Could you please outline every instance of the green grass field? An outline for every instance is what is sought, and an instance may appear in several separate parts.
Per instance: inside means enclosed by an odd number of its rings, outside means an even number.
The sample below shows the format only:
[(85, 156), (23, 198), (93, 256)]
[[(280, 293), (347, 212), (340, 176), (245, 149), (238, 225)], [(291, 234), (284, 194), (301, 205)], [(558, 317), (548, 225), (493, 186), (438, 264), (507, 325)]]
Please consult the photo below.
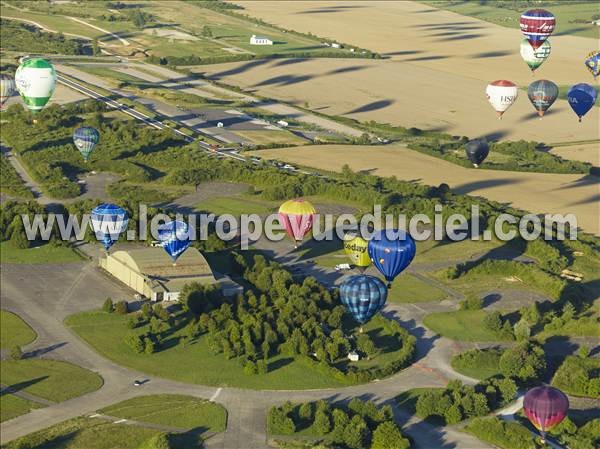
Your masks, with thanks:
[(34, 341), (37, 336), (34, 330), (17, 315), (5, 310), (0, 310), (0, 348), (7, 349), (17, 346), (24, 346)]
[(201, 428), (205, 432), (221, 432), (225, 430), (227, 419), (227, 411), (220, 405), (198, 398), (180, 395), (162, 394), (133, 398), (108, 407), (99, 411), (101, 413), (121, 418), (185, 429)]
[(253, 198), (245, 197), (218, 197), (208, 199), (196, 205), (196, 210), (217, 215), (230, 214), (238, 217), (243, 214), (253, 214), (264, 215), (274, 212), (276, 208), (272, 203)]
[[(56, 449), (60, 448), (77, 449), (137, 449), (149, 446), (142, 446), (159, 431), (130, 425), (116, 424), (99, 419), (77, 418), (53, 426), (8, 443), (4, 448), (9, 449), (19, 449), (24, 446), (33, 449)], [(186, 446), (182, 445), (172, 446), (176, 449), (197, 449), (201, 447), (197, 437), (195, 441)]]
[(465, 353), (454, 356), (451, 361), (451, 366), (458, 372), (469, 377), (482, 380), (493, 376), (499, 373), (499, 361), (502, 354), (502, 350), (490, 349), (475, 351), (469, 351), (469, 356), (460, 356)]
[(2, 394), (0, 397), (0, 422), (3, 422), (21, 415), (28, 413), (32, 410), (41, 407), (41, 406), (33, 402), (21, 398), (11, 394)]
[[(68, 316), (65, 323), (99, 353), (121, 365), (127, 366), (145, 373), (184, 382), (208, 385), (258, 389), (290, 389), (294, 390), (339, 387), (347, 384), (315, 370), (290, 356), (280, 355), (272, 357), (268, 360), (269, 372), (263, 375), (244, 375), (242, 365), (238, 359), (227, 360), (222, 354), (214, 354), (209, 350), (206, 337), (202, 336), (194, 343), (187, 345), (179, 344), (179, 338), (186, 330), (177, 330), (163, 339), (163, 349), (153, 354), (136, 354), (126, 343), (124, 338), (132, 332), (126, 326), (127, 316), (122, 316), (100, 312), (88, 312)], [(385, 343), (381, 354), (373, 358), (369, 363), (381, 364), (393, 357), (398, 345), (396, 339), (392, 339), (381, 329), (371, 323), (365, 330), (373, 333), (374, 337)], [(145, 327), (141, 327), (135, 331), (143, 331)]]
[(61, 402), (96, 390), (102, 386), (103, 381), (101, 377), (92, 372), (72, 364), (64, 362), (44, 359), (26, 359), (24, 360), (6, 360), (1, 362), (0, 369), (2, 383), (11, 387), (16, 390), (23, 391), (44, 399), (55, 402)]
[(425, 316), (424, 321), (425, 326), (437, 333), (445, 337), (461, 341), (486, 342), (500, 341), (500, 337), (493, 332), (484, 327), (483, 320), (486, 315), (485, 310), (465, 310), (440, 313), (433, 313)]
[(389, 290), (388, 299), (391, 303), (412, 303), (436, 301), (440, 301), (446, 298), (446, 293), (435, 287), (430, 285), (410, 274), (404, 274), (397, 277), (392, 284), (392, 288)]
[(0, 242), (0, 260), (2, 263), (17, 264), (23, 264), (66, 263), (81, 262), (82, 258), (75, 252), (71, 248), (62, 246), (54, 246), (47, 244), (26, 249), (17, 249), (10, 241)]
[(447, 261), (462, 261), (471, 257), (484, 253), (501, 245), (502, 242), (478, 240), (476, 241), (466, 239), (461, 241), (455, 242), (443, 241), (439, 242), (432, 240), (428, 240), (418, 243), (417, 248), (417, 253), (414, 263), (420, 263)]
[[(435, 0), (422, 2), (441, 9), (445, 9), (453, 12), (483, 20), (503, 26), (513, 28), (519, 28), (519, 16), (528, 9), (539, 7), (551, 11), (556, 18), (557, 23), (553, 35), (561, 35), (565, 34), (600, 39), (600, 31), (599, 27), (591, 23), (591, 16), (599, 14), (598, 5), (596, 1), (582, 2), (572, 2), (574, 3), (558, 1), (544, 1), (541, 5), (533, 4), (519, 8), (518, 6), (513, 8), (514, 2), (504, 2), (508, 7), (499, 6), (500, 2), (488, 1), (466, 2), (467, 1), (453, 2)], [(576, 23), (580, 20), (589, 22), (587, 23)]]

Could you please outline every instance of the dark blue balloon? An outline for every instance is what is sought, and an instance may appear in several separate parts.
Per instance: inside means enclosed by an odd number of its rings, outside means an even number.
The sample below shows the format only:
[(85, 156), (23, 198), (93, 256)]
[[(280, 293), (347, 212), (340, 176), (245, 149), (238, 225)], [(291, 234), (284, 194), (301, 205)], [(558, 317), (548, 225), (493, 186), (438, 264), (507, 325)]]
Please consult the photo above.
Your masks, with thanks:
[(103, 203), (94, 208), (91, 213), (90, 219), (91, 225), (97, 239), (101, 241), (107, 251), (119, 237), (122, 232), (128, 227), (128, 215), (126, 211), (117, 205), (109, 203)]
[(584, 83), (573, 85), (568, 91), (567, 96), (570, 106), (577, 115), (580, 121), (583, 116), (594, 106), (597, 98), (597, 91), (591, 85)]
[(180, 255), (190, 246), (191, 242), (187, 224), (179, 220), (175, 220), (164, 224), (158, 228), (158, 239), (162, 246), (172, 259), (175, 262)]
[(364, 323), (371, 319), (384, 305), (387, 297), (388, 291), (386, 286), (379, 278), (368, 275), (354, 275), (345, 279), (340, 286), (340, 296), (341, 300), (355, 320), (360, 323)]
[(390, 283), (410, 264), (414, 257), (416, 252), (416, 246), (414, 241), (409, 234), (401, 230), (390, 230), (378, 230), (368, 244), (368, 253), (371, 260), (375, 266), (384, 276), (386, 280)]

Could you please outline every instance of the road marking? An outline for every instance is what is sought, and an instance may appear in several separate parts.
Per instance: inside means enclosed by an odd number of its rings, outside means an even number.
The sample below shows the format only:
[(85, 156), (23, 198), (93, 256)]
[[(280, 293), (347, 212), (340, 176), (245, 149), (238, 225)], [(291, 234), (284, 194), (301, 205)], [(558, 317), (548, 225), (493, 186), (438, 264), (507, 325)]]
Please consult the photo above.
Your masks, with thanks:
[(222, 390), (222, 388), (218, 388), (212, 396), (211, 395), (210, 401), (213, 402), (214, 402), (217, 397), (218, 397)]
[(127, 419), (121, 419), (113, 422), (115, 423), (113, 424), (116, 424), (123, 423), (127, 421)]

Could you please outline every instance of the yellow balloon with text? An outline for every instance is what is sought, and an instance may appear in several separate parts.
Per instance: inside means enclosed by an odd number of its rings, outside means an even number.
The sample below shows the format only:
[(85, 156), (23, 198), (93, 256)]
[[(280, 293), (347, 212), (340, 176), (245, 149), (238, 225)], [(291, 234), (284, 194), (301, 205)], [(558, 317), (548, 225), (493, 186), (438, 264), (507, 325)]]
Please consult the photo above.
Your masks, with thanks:
[(360, 268), (365, 268), (372, 264), (367, 251), (368, 243), (366, 240), (359, 236), (346, 236), (343, 244), (345, 253), (350, 259), (354, 265)]

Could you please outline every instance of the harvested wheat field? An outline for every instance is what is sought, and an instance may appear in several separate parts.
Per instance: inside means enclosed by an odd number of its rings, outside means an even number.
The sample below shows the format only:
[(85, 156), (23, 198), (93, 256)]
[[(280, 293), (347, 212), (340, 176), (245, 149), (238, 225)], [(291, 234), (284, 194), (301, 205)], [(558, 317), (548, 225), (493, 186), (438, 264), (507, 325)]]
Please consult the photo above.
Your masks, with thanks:
[(600, 142), (591, 142), (591, 143), (572, 145), (559, 146), (552, 148), (551, 153), (559, 156), (565, 159), (587, 162), (596, 167), (600, 167)]
[(337, 171), (346, 163), (355, 171), (365, 170), (372, 174), (419, 182), (429, 185), (438, 185), (445, 182), (457, 193), (480, 196), (535, 213), (546, 213), (575, 214), (580, 228), (589, 233), (600, 234), (600, 187), (597, 177), (592, 176), (514, 172), (464, 168), (440, 159), (422, 154), (399, 145), (377, 146), (320, 145), (260, 151), (256, 153), (265, 158), (274, 158), (326, 170)]
[(245, 13), (285, 27), (361, 46), (382, 53), (387, 59), (378, 60), (351, 59), (283, 60), (263, 60), (196, 67), (195, 70), (268, 96), (311, 107), (323, 113), (436, 130), (473, 137), (487, 136), (493, 139), (527, 139), (547, 143), (566, 142), (598, 139), (600, 135), (600, 108), (593, 108), (580, 124), (564, 99), (556, 102), (543, 120), (539, 120), (524, 91), (502, 120), (498, 120), (483, 92), (487, 83), (497, 79), (509, 79), (524, 87), (539, 77), (552, 80), (560, 86), (594, 81), (582, 63), (584, 55), (599, 46), (594, 39), (562, 35), (552, 36), (552, 55), (534, 77), (519, 55), (521, 36), (519, 30), (507, 28), (417, 3), (401, 1), (363, 2), (353, 1), (335, 2), (281, 1), (243, 1)]

